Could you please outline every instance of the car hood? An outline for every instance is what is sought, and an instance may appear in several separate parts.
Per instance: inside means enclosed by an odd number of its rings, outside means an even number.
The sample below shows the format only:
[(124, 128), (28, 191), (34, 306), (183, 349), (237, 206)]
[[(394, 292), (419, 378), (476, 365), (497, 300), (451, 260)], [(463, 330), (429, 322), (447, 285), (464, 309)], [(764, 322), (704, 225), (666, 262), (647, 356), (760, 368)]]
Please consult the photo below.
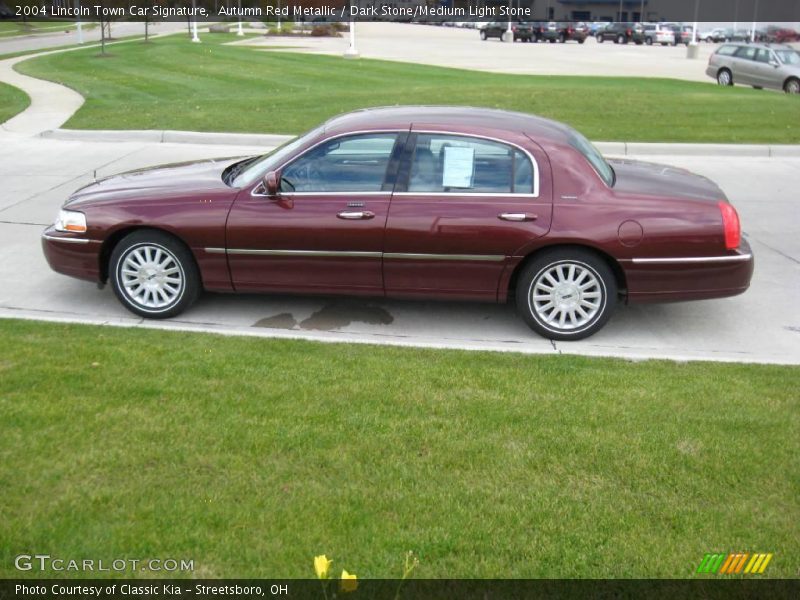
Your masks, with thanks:
[(98, 200), (112, 200), (120, 198), (139, 197), (143, 199), (168, 197), (178, 193), (205, 192), (223, 189), (231, 189), (222, 181), (222, 172), (230, 166), (244, 157), (233, 157), (171, 164), (162, 166), (134, 170), (111, 176), (95, 181), (73, 193), (66, 205), (72, 206)]
[(716, 202), (727, 198), (724, 192), (710, 179), (681, 168), (646, 162), (624, 159), (608, 161), (616, 172), (615, 193), (628, 193), (638, 196), (649, 196), (683, 198), (694, 200), (704, 200)]

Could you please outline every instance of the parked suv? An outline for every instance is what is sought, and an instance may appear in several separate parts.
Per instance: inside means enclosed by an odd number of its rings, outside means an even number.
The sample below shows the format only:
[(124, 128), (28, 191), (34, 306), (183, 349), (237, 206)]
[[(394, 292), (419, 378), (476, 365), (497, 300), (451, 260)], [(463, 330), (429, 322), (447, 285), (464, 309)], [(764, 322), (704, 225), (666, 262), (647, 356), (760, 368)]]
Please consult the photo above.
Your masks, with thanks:
[(481, 40), (486, 40), (489, 38), (495, 38), (502, 39), (503, 34), (507, 31), (507, 22), (489, 22), (480, 28), (480, 36)]
[(582, 44), (588, 36), (588, 28), (582, 23), (558, 22), (550, 21), (542, 28), (541, 35), (541, 39), (548, 41), (552, 43), (559, 42), (563, 43), (570, 40), (575, 40)]
[(513, 39), (515, 42), (519, 40), (525, 42), (536, 41), (536, 37), (534, 33), (534, 23), (520, 21), (512, 24)]
[(676, 44), (675, 32), (668, 25), (660, 24), (644, 24), (644, 30), (645, 44), (650, 45), (654, 43), (660, 44), (663, 46), (672, 45)]
[(637, 45), (641, 45), (645, 39), (643, 26), (639, 23), (625, 22), (627, 23), (616, 22), (608, 25), (602, 32), (598, 31), (596, 38), (599, 43), (609, 40), (619, 44), (626, 44), (632, 41)]
[(749, 85), (758, 89), (766, 87), (783, 90), (787, 93), (796, 94), (800, 93), (800, 54), (788, 45), (728, 43), (721, 46), (710, 56), (706, 72), (708, 76), (716, 79), (719, 85), (729, 86), (735, 83)]

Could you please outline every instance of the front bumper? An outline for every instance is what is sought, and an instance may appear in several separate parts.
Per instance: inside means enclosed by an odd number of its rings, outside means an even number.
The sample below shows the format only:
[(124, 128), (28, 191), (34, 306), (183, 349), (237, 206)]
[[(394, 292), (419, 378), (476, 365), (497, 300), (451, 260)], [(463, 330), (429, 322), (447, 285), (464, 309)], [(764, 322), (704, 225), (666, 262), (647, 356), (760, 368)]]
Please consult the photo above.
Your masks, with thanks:
[(42, 234), (42, 248), (46, 259), (51, 268), (56, 272), (84, 280), (96, 282), (100, 282), (100, 266), (99, 255), (101, 247), (101, 241), (88, 239), (84, 235), (57, 231), (51, 225)]

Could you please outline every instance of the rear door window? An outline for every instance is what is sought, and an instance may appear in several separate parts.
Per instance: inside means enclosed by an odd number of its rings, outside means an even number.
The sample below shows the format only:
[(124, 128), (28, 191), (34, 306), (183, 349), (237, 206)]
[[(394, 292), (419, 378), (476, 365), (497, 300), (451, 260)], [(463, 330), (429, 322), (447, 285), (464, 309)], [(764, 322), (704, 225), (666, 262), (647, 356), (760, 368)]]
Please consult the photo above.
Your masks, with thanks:
[(466, 136), (431, 134), (418, 134), (413, 154), (408, 186), (408, 192), (467, 194), (471, 193), (530, 194), (534, 193), (535, 168), (527, 154), (517, 148), (499, 142)]

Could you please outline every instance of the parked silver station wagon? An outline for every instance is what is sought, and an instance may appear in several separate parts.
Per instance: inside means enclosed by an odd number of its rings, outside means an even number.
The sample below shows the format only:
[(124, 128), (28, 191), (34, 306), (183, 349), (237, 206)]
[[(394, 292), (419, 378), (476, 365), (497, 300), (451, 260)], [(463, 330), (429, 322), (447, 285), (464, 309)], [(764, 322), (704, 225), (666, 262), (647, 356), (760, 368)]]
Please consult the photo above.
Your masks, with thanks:
[(716, 79), (719, 85), (728, 86), (735, 84), (750, 85), (757, 89), (766, 88), (782, 89), (787, 93), (800, 94), (800, 54), (789, 45), (766, 44), (727, 43), (721, 46), (711, 55), (706, 71), (707, 75)]

